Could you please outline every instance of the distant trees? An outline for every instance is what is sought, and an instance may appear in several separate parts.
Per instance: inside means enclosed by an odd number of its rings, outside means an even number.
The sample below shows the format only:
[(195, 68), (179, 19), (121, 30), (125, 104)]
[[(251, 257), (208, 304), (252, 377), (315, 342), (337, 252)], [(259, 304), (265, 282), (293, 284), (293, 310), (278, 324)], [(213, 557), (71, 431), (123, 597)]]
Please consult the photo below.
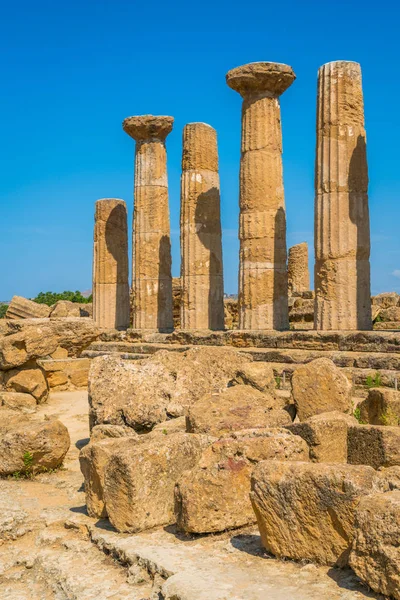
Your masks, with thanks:
[(49, 292), (41, 292), (32, 300), (40, 304), (45, 304), (49, 306), (54, 304), (60, 300), (67, 300), (72, 302), (81, 303), (92, 303), (92, 294), (88, 297), (83, 296), (80, 291), (65, 291), (61, 293)]
[(8, 304), (0, 304), (0, 318), (4, 318), (8, 307)]

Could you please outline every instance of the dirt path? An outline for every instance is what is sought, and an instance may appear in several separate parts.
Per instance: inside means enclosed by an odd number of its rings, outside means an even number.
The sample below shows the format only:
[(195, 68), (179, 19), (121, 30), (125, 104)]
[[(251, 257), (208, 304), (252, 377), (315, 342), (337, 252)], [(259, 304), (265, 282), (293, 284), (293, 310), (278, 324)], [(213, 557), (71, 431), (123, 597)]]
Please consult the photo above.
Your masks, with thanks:
[(64, 392), (51, 395), (48, 403), (39, 407), (39, 414), (56, 416), (68, 427), (71, 438), (71, 446), (62, 469), (55, 473), (41, 475), (32, 480), (0, 480), (0, 600), (104, 600), (108, 599), (161, 600), (358, 600), (380, 597), (367, 591), (349, 570), (337, 570), (274, 560), (263, 553), (257, 531), (252, 530), (192, 539), (183, 538), (171, 527), (135, 535), (118, 534), (104, 521), (97, 521), (87, 516), (78, 456), (80, 449), (88, 440), (87, 392)]

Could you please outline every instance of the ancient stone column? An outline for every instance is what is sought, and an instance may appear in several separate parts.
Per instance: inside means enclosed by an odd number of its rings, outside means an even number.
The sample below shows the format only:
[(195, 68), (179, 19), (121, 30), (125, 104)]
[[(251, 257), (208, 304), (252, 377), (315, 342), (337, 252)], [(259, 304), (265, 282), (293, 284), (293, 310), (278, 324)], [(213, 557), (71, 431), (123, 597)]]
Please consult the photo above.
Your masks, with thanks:
[(181, 188), (181, 213), (180, 217), (181, 237), (181, 280), (182, 284), (181, 327), (185, 329), (205, 329), (220, 330), (224, 329), (223, 274), (222, 261), (222, 251), (217, 140), (216, 130), (204, 123), (190, 123), (183, 128), (183, 146)]
[(279, 97), (294, 81), (295, 75), (291, 67), (284, 64), (261, 62), (238, 67), (227, 73), (227, 84), (243, 96), (240, 183), (240, 205), (239, 230), (240, 246), (239, 269), (239, 328), (253, 330), (272, 329), (283, 330), (289, 328), (287, 276), (286, 224), (282, 169), (282, 144)]
[(288, 288), (290, 292), (300, 292), (309, 291), (310, 287), (310, 282), (308, 262), (308, 246), (307, 241), (290, 247), (289, 249), (288, 256)]
[(123, 130), (136, 140), (132, 254), (133, 325), (134, 329), (147, 329), (165, 331), (172, 330), (173, 326), (171, 260), (170, 230), (165, 139), (173, 128), (173, 118), (168, 116), (158, 116), (147, 115), (126, 118), (123, 123)]
[(371, 330), (370, 273), (370, 239), (368, 197), (368, 178), (362, 85), (360, 65), (354, 62), (338, 61), (321, 66), (318, 75), (317, 146), (315, 177), (315, 328), (319, 330)]
[(97, 325), (102, 328), (123, 329), (129, 327), (130, 315), (128, 252), (127, 214), (126, 205), (124, 201), (117, 199), (101, 199), (96, 202), (95, 209), (94, 243), (93, 264), (93, 318)]

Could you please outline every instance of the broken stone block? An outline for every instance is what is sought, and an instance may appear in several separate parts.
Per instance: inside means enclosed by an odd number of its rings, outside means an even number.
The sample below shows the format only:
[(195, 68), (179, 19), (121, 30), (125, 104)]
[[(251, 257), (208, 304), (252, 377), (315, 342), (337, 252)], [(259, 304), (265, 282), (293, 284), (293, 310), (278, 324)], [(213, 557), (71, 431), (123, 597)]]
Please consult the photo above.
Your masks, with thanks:
[(368, 425), (355, 425), (348, 428), (348, 463), (355, 465), (369, 465), (375, 469), (400, 465), (400, 427)]
[(347, 463), (347, 434), (349, 425), (357, 425), (357, 421), (354, 417), (335, 411), (316, 415), (303, 422), (293, 423), (287, 427), (292, 433), (301, 437), (307, 442), (309, 449), (310, 459), (315, 462), (338, 463)]
[(396, 426), (400, 424), (400, 392), (392, 389), (384, 388), (373, 388), (369, 390), (368, 397), (359, 404), (361, 422), (376, 425), (383, 425)]
[(10, 392), (4, 392), (0, 391), (0, 406), (4, 407), (11, 410), (17, 410), (22, 412), (31, 413), (36, 411), (37, 404), (35, 399), (32, 395), (28, 393)]
[(38, 303), (20, 296), (13, 296), (5, 315), (6, 319), (20, 319), (43, 318), (49, 317), (51, 308), (45, 304), (40, 304)]
[(256, 466), (251, 477), (251, 500), (256, 516), (263, 546), (269, 552), (278, 557), (285, 557), (296, 560), (308, 560), (324, 564), (342, 566), (346, 565), (354, 533), (354, 519), (357, 506), (362, 497), (378, 489), (378, 478), (373, 468), (367, 466), (335, 465), (298, 462), (263, 461)]
[(364, 583), (377, 593), (400, 600), (400, 490), (384, 493), (376, 493), (362, 499), (357, 509), (355, 519), (355, 530), (353, 543), (349, 561), (351, 567)]
[(301, 422), (314, 415), (326, 412), (338, 411), (346, 413), (351, 412), (351, 384), (347, 378), (339, 368), (329, 358), (321, 358), (312, 361), (297, 368), (293, 374), (292, 379), (292, 393), (298, 416)]
[(48, 395), (48, 387), (46, 379), (42, 370), (38, 367), (20, 369), (13, 369), (5, 373), (5, 384), (6, 390), (30, 394), (35, 398), (38, 403), (46, 402)]
[(191, 533), (205, 533), (218, 532), (246, 525), (256, 521), (249, 497), (251, 473), (256, 463), (263, 460), (281, 460), (308, 461), (308, 448), (306, 442), (299, 437), (279, 428), (266, 429), (246, 430), (224, 436), (205, 449), (198, 464), (179, 479), (175, 489), (175, 509), (178, 525), (183, 531)]
[(174, 485), (183, 472), (193, 468), (201, 457), (202, 451), (211, 441), (207, 436), (179, 433), (170, 435), (153, 437), (138, 444), (128, 438), (110, 458), (105, 470), (104, 487), (104, 498), (109, 520), (118, 531), (132, 533), (155, 527), (174, 523)]
[(265, 362), (261, 361), (262, 362), (251, 362), (244, 365), (237, 373), (233, 381), (235, 383), (248, 385), (262, 392), (269, 392), (270, 394), (274, 394), (276, 387), (276, 383), (272, 366)]
[(268, 393), (263, 393), (252, 387), (243, 385), (236, 385), (216, 394), (206, 395), (189, 408), (186, 421), (188, 432), (197, 433), (205, 433), (216, 435), (247, 429), (285, 426), (291, 423), (289, 413), (283, 409), (284, 405), (284, 400), (276, 398)]

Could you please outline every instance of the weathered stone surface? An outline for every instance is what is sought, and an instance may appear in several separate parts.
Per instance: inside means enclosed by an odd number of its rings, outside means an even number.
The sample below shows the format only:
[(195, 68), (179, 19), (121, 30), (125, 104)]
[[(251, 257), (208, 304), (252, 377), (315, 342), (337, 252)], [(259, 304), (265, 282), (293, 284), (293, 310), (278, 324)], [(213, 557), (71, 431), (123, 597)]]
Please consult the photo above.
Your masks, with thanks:
[(43, 318), (48, 317), (50, 313), (50, 307), (45, 304), (40, 304), (38, 303), (20, 296), (13, 296), (5, 315), (6, 319), (20, 319)]
[(382, 492), (397, 490), (400, 490), (400, 466), (392, 466), (394, 467), (381, 468), (378, 472), (380, 483), (380, 487)]
[(377, 305), (384, 309), (399, 306), (400, 296), (397, 292), (388, 292), (386, 293), (382, 293), (372, 297), (372, 301), (373, 305)]
[(194, 467), (200, 458), (202, 451), (210, 442), (207, 436), (179, 433), (142, 441), (133, 448), (132, 442), (123, 444), (110, 459), (105, 469), (104, 496), (108, 516), (112, 524), (118, 531), (135, 532), (155, 527), (174, 523), (174, 485), (183, 472)]
[(348, 428), (348, 463), (356, 465), (369, 465), (375, 469), (400, 465), (400, 427), (368, 425), (355, 425)]
[(242, 429), (263, 429), (267, 427), (279, 427), (292, 423), (288, 412), (283, 409), (284, 401), (266, 393), (261, 392), (249, 386), (238, 385), (228, 388), (220, 393), (216, 393), (203, 396), (199, 401), (189, 407), (187, 417), (187, 431), (194, 433), (207, 433), (211, 435), (218, 435), (238, 431)]
[(186, 432), (186, 416), (180, 416), (182, 417), (173, 418), (158, 424), (154, 427), (151, 433), (154, 435), (158, 434), (163, 435), (168, 435), (182, 432)]
[(132, 281), (133, 299), (133, 327), (137, 329), (153, 329), (168, 330), (173, 328), (172, 299), (171, 254), (165, 138), (173, 128), (173, 117), (146, 115), (125, 118), (122, 129), (136, 141), (134, 197)]
[(293, 423), (287, 427), (292, 433), (303, 438), (307, 443), (309, 447), (309, 455), (311, 460), (315, 462), (336, 463), (347, 463), (347, 437), (349, 425), (357, 425), (357, 420), (351, 416), (336, 411), (316, 415), (301, 423)]
[(384, 322), (397, 322), (397, 324), (400, 320), (400, 307), (398, 306), (394, 306), (384, 309), (380, 309), (379, 313), (380, 319)]
[(346, 565), (354, 533), (354, 516), (359, 502), (362, 497), (378, 489), (377, 476), (374, 470), (369, 466), (335, 465), (296, 462), (265, 461), (258, 464), (252, 473), (250, 497), (257, 519), (263, 545), (267, 551), (278, 557), (285, 557), (296, 560), (306, 559), (315, 562), (342, 566)]
[(310, 290), (310, 280), (308, 262), (308, 245), (306, 241), (289, 248), (288, 257), (288, 288), (290, 292), (302, 292)]
[(93, 443), (105, 439), (113, 438), (130, 437), (138, 438), (138, 434), (130, 427), (118, 425), (104, 424), (100, 424), (102, 425), (97, 425), (91, 430), (90, 435), (90, 442)]
[(136, 439), (129, 436), (113, 437), (105, 437), (102, 439), (96, 439), (97, 429), (105, 426), (98, 426), (93, 429), (94, 436), (90, 443), (81, 450), (79, 457), (80, 466), (85, 482), (85, 492), (87, 511), (90, 516), (101, 518), (107, 516), (107, 512), (104, 499), (104, 473), (111, 456), (116, 452), (120, 446), (128, 441), (129, 447), (133, 450), (138, 442)]
[(374, 388), (369, 390), (367, 398), (359, 404), (360, 414), (361, 419), (364, 423), (376, 425), (384, 425), (395, 426), (400, 424), (400, 392), (392, 389), (380, 388)]
[(130, 325), (130, 308), (129, 285), (127, 209), (124, 201), (117, 199), (101, 199), (96, 202), (95, 215), (93, 259), (93, 312), (94, 320), (100, 328), (125, 329)]
[(38, 367), (32, 367), (34, 368), (13, 369), (6, 372), (4, 380), (6, 390), (18, 392), (32, 395), (36, 400), (39, 403), (46, 401), (48, 396), (49, 391), (46, 379), (42, 370)]
[(204, 451), (199, 462), (195, 468), (183, 474), (175, 487), (175, 509), (178, 526), (187, 533), (211, 533), (242, 526), (254, 522), (255, 518), (249, 497), (251, 473), (256, 463), (263, 460), (285, 460), (304, 461), (308, 460), (308, 448), (304, 440), (282, 429), (272, 428), (270, 429), (244, 430), (221, 438)]
[(79, 389), (87, 389), (88, 383), (88, 377), (90, 362), (89, 358), (69, 358), (65, 359), (54, 359), (38, 360), (39, 366), (43, 369), (49, 388), (55, 391), (59, 391)]
[(38, 472), (60, 466), (69, 448), (70, 440), (67, 428), (59, 420), (33, 421), (13, 411), (1, 411), (0, 438), (0, 475), (4, 476), (19, 472)]
[(262, 392), (268, 392), (273, 395), (275, 393), (276, 383), (272, 366), (264, 362), (252, 362), (246, 364), (240, 369), (238, 371), (234, 379), (234, 383), (248, 385)]
[(317, 145), (315, 188), (315, 291), (316, 295), (315, 328), (319, 330), (367, 330), (372, 329), (370, 291), (370, 239), (368, 197), (368, 173), (366, 153), (366, 137), (364, 125), (364, 111), (360, 64), (348, 61), (336, 61), (324, 65), (318, 70)]
[(181, 328), (181, 308), (182, 296), (181, 277), (172, 277), (172, 286), (173, 308), (173, 325), (174, 329)]
[(181, 282), (182, 286), (181, 325), (182, 329), (224, 329), (223, 275), (219, 180), (218, 165), (217, 135), (215, 129), (204, 123), (189, 123), (183, 129), (183, 139), (180, 228), (181, 234)]
[(331, 360), (325, 358), (321, 358), (310, 362), (297, 368), (292, 377), (292, 392), (294, 401), (299, 419), (303, 421), (314, 415), (326, 412), (336, 411), (347, 412), (351, 411), (351, 383), (341, 371)]
[(50, 311), (49, 316), (52, 318), (81, 317), (80, 308), (80, 304), (65, 300), (60, 300), (50, 307)]
[(349, 560), (349, 564), (363, 582), (375, 591), (386, 596), (400, 600), (400, 548), (399, 544), (400, 534), (400, 490), (387, 493), (376, 493), (362, 499), (356, 512), (354, 540)]
[(182, 416), (186, 408), (195, 402), (204, 395), (225, 389), (240, 368), (251, 361), (231, 348), (217, 348), (197, 347), (181, 353), (162, 351), (143, 361), (123, 361), (119, 358), (108, 356), (98, 357), (92, 361), (89, 376), (89, 388), (90, 420), (92, 425), (107, 423), (131, 426), (139, 430), (149, 430), (156, 424), (173, 417)]
[(238, 329), (238, 300), (233, 298), (224, 298), (224, 319), (225, 329)]
[(0, 369), (8, 369), (20, 366), (32, 359), (48, 355), (55, 351), (58, 345), (58, 341), (56, 337), (48, 326), (39, 325), (37, 326), (33, 325), (29, 327), (26, 327), (22, 330), (0, 338)]
[(26, 413), (30, 413), (35, 412), (37, 404), (36, 399), (32, 395), (28, 393), (10, 392), (4, 392), (0, 391), (0, 406), (4, 407), (11, 410), (17, 410)]
[(288, 299), (286, 257), (286, 222), (282, 173), (282, 150), (279, 97), (294, 81), (295, 75), (291, 67), (276, 63), (258, 62), (232, 69), (226, 76), (227, 84), (243, 97), (242, 118), (242, 133), (240, 179), (240, 209), (239, 228), (240, 250), (239, 275), (239, 328), (252, 330), (269, 329), (288, 329)]

